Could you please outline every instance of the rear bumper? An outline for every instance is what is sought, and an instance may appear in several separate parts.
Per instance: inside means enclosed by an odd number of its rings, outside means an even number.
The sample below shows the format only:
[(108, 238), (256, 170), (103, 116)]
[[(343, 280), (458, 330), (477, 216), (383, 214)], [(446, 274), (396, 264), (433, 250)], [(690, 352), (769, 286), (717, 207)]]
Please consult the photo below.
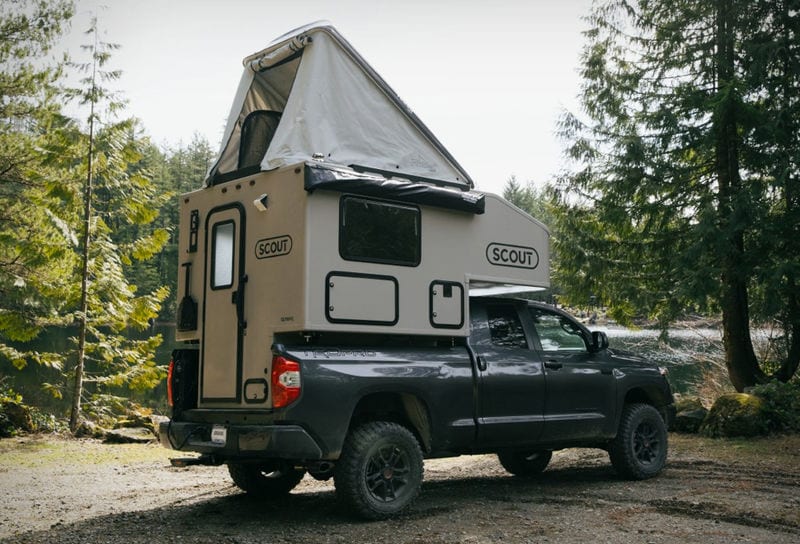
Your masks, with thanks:
[(212, 429), (215, 425), (208, 423), (180, 422), (169, 421), (159, 424), (159, 440), (164, 447), (180, 451), (191, 451), (213, 456), (221, 460), (236, 458), (273, 458), (299, 460), (314, 460), (321, 459), (323, 454), (318, 444), (302, 427), (294, 425), (224, 425), (225, 441), (211, 441)]

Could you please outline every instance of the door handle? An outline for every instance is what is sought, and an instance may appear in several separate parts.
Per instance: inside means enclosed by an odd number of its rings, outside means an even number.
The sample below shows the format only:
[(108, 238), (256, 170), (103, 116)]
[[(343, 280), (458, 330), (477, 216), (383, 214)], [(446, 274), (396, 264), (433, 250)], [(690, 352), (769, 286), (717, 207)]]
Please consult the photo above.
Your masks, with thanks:
[(560, 369), (563, 367), (563, 363), (551, 360), (544, 362), (545, 367), (549, 369), (553, 369), (555, 370)]
[(241, 329), (247, 329), (247, 323), (244, 317), (245, 291), (245, 286), (248, 280), (248, 276), (245, 274), (240, 277), (239, 282), (238, 289), (232, 293), (232, 301), (236, 306), (236, 313), (238, 324)]
[(487, 363), (484, 357), (478, 355), (477, 360), (477, 365), (479, 370), (482, 371), (486, 371), (488, 367)]

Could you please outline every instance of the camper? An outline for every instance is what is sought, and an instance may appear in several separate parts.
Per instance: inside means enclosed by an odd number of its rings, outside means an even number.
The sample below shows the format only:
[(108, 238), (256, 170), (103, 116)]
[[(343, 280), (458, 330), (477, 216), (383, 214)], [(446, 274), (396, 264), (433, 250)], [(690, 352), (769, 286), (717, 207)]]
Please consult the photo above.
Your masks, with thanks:
[[(246, 59), (218, 157), (201, 188), (180, 197), (178, 340), (185, 345), (174, 352), (168, 382), (173, 417), (159, 428), (163, 444), (173, 449), (201, 453), (200, 457), (176, 460), (176, 464), (226, 463), (235, 483), (249, 493), (278, 496), (291, 490), (306, 473), (321, 479), (333, 477), (339, 494), (361, 515), (375, 519), (393, 515), (410, 505), (420, 488), (423, 457), (498, 451), (512, 472), (528, 472), (558, 447), (581, 444), (605, 447), (619, 434), (620, 422), (634, 417), (634, 433), (640, 422), (659, 429), (653, 452), (640, 459), (618, 444), (617, 464), (634, 477), (649, 477), (661, 470), (667, 452), (662, 414), (671, 403), (669, 387), (658, 369), (641, 361), (623, 363), (637, 370), (615, 377), (605, 335), (590, 332), (563, 313), (539, 308), (569, 339), (567, 352), (581, 360), (571, 379), (584, 371), (584, 404), (566, 420), (585, 420), (564, 436), (541, 434), (545, 418), (545, 372), (534, 311), (523, 301), (477, 297), (482, 294), (546, 288), (549, 284), (549, 233), (546, 226), (498, 196), (478, 191), (467, 173), (421, 121), (334, 28), (321, 22), (293, 31)], [(493, 351), (500, 348), (515, 349), (512, 366)], [(585, 373), (588, 363), (603, 371)]]

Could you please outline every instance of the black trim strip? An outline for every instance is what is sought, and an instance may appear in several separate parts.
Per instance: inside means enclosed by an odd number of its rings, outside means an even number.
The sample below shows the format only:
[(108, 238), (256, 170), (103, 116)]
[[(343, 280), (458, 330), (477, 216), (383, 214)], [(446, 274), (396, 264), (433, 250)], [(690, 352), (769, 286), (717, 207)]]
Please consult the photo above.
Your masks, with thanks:
[(376, 173), (387, 178), (393, 178), (398, 177), (409, 181), (430, 183), (442, 187), (453, 187), (465, 192), (471, 189), (463, 183), (458, 182), (454, 182), (421, 176), (417, 175), (404, 173), (398, 170), (394, 171), (363, 165), (352, 164), (348, 166), (359, 173)]
[(482, 215), (485, 211), (485, 194), (473, 191), (465, 191), (433, 185), (436, 181), (420, 178), (416, 181), (389, 179), (339, 168), (338, 169), (312, 163), (306, 163), (304, 175), (304, 189), (309, 192), (320, 189), (373, 197), (402, 202), (431, 206)]
[(261, 169), (260, 165), (255, 165), (247, 167), (221, 174), (217, 173), (212, 174), (209, 181), (209, 185), (213, 186), (240, 178), (245, 177), (259, 173)]

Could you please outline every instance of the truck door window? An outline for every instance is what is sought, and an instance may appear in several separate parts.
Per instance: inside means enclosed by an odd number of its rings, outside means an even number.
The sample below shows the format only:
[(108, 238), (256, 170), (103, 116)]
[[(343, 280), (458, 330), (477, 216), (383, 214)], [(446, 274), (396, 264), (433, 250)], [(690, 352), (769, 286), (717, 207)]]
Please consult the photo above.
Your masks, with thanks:
[(341, 200), (340, 213), (339, 249), (342, 258), (346, 260), (410, 266), (416, 266), (420, 264), (421, 244), (420, 211), (418, 207), (372, 200), (345, 195)]
[(587, 352), (587, 347), (580, 328), (566, 317), (536, 308), (529, 308), (533, 323), (541, 344), (543, 351), (556, 351)]
[(233, 285), (234, 244), (235, 230), (234, 222), (227, 221), (214, 225), (212, 233), (212, 259), (211, 288), (216, 289), (227, 288)]
[(519, 317), (516, 308), (512, 306), (490, 306), (486, 308), (492, 344), (497, 346), (521, 348), (529, 348), (528, 343)]

